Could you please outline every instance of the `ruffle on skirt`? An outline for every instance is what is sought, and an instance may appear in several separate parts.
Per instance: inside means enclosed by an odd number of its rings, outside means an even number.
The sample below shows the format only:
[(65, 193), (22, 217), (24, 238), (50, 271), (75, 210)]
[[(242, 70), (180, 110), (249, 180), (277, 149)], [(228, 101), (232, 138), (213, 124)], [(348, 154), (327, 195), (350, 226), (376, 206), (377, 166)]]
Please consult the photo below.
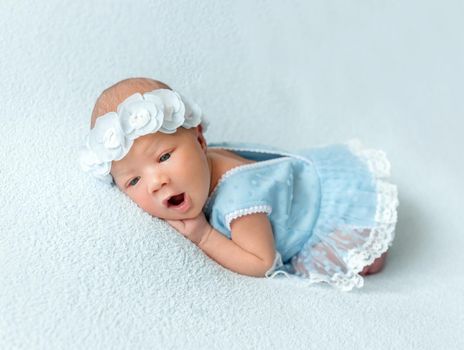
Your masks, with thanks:
[(396, 186), (383, 180), (390, 176), (390, 164), (384, 152), (380, 150), (364, 149), (360, 141), (356, 139), (341, 145), (333, 146), (334, 153), (328, 147), (329, 155), (324, 155), (324, 148), (317, 149), (309, 156), (313, 159), (321, 180), (321, 203), (319, 217), (314, 227), (312, 236), (290, 262), (284, 265), (278, 252), (272, 268), (266, 273), (266, 277), (273, 278), (279, 274), (298, 279), (298, 283), (309, 284), (324, 282), (344, 291), (362, 287), (364, 282), (363, 277), (359, 275), (361, 271), (388, 250), (394, 240), (394, 231), (397, 220), (398, 195)]

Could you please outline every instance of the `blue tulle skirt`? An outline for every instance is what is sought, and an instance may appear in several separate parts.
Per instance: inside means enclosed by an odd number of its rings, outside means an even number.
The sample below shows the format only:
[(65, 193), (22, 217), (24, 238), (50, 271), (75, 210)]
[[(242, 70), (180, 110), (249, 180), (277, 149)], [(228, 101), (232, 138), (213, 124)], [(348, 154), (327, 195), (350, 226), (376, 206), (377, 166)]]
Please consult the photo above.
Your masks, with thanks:
[(364, 149), (359, 140), (352, 140), (345, 144), (328, 145), (301, 151), (299, 154), (311, 159), (318, 173), (321, 190), (321, 200), (319, 214), (311, 236), (299, 252), (286, 263), (276, 261), (275, 265), (280, 267), (267, 276), (272, 278), (280, 274), (297, 279), (302, 283), (326, 282), (344, 291), (363, 286), (363, 278), (359, 273), (385, 252), (392, 245), (397, 217), (398, 196), (396, 186), (386, 181), (390, 174), (390, 164), (384, 152), (379, 150)]

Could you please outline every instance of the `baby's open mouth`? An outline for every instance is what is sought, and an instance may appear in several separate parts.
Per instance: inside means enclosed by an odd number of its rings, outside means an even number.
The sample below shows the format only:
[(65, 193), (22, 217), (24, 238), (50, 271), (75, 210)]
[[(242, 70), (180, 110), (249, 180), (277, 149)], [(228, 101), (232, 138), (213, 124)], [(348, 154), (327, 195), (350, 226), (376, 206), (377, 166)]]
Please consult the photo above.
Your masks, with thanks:
[(182, 194), (175, 195), (170, 197), (167, 203), (168, 204), (168, 208), (172, 206), (181, 206), (184, 201), (184, 193), (180, 193)]

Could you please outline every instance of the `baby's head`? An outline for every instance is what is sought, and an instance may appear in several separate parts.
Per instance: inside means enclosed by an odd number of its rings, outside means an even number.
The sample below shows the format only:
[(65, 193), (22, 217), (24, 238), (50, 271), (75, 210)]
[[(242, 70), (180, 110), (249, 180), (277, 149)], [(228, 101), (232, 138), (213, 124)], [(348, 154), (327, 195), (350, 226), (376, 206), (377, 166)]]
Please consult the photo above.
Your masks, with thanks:
[(81, 153), (81, 168), (103, 181), (114, 184), (144, 210), (154, 216), (165, 219), (175, 220), (193, 218), (200, 214), (210, 192), (211, 178), (211, 164), (206, 152), (207, 146), (201, 122), (201, 113), (198, 107), (170, 89), (167, 85), (159, 81), (146, 78), (131, 78), (119, 82), (104, 90), (97, 100), (91, 116), (91, 131), (87, 137)]

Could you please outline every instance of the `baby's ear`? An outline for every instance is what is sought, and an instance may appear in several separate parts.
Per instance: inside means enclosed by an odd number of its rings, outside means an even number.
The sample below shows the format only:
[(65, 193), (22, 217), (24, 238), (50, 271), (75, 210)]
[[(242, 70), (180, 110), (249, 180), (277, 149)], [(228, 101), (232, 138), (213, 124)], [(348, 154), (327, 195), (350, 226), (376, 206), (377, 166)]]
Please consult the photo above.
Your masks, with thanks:
[(204, 138), (203, 133), (203, 129), (201, 124), (196, 127), (195, 128), (196, 135), (197, 139), (201, 146), (204, 151), (206, 151), (207, 145), (206, 139)]

